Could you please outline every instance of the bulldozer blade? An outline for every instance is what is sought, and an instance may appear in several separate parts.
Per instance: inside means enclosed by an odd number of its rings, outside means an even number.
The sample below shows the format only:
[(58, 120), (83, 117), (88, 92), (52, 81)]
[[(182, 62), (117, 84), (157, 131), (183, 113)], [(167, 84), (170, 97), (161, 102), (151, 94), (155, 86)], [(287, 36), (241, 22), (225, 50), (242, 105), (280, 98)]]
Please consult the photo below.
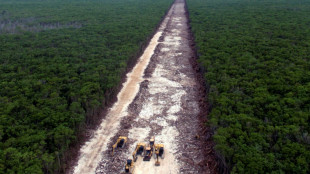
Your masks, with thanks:
[(143, 158), (143, 161), (150, 161), (151, 157), (147, 157), (147, 156)]

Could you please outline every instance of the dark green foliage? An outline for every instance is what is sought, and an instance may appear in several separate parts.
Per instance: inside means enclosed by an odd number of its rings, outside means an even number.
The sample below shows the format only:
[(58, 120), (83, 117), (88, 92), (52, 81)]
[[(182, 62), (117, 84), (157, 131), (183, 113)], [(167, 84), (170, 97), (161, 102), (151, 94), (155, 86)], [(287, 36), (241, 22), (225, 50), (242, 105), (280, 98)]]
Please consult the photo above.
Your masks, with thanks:
[(230, 171), (236, 173), (309, 173), (310, 149), (310, 128), (309, 124), (310, 104), (310, 1), (302, 0), (298, 1), (292, 0), (250, 0), (188, 0), (189, 11), (192, 28), (198, 48), (200, 64), (206, 69), (205, 78), (209, 88), (208, 99), (211, 111), (208, 116), (210, 126), (215, 131), (214, 140), (216, 144), (216, 150), (224, 157)]
[[(65, 0), (30, 0), (24, 1), (18, 0), (10, 1), (0, 0), (0, 22), (11, 21), (15, 22), (17, 26), (8, 27), (0, 32), (0, 151), (0, 174), (15, 173), (51, 173), (60, 168), (59, 164), (69, 145), (77, 139), (76, 134), (86, 122), (91, 124), (93, 116), (107, 99), (104, 94), (109, 93), (120, 83), (120, 78), (126, 69), (128, 60), (136, 55), (140, 47), (155, 28), (172, 1), (162, 0), (82, 0), (69, 1)], [(6, 31), (9, 27), (13, 32)]]

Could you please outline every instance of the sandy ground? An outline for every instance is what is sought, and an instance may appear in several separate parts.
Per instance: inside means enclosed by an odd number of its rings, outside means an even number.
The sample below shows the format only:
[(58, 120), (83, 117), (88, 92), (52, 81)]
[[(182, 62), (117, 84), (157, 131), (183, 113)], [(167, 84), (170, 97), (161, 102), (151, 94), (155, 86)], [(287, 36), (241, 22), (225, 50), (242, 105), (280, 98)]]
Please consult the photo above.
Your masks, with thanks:
[[(143, 161), (140, 156), (135, 164), (134, 174), (147, 174), (210, 173), (209, 169), (206, 165), (206, 156), (203, 141), (195, 140), (195, 136), (199, 131), (201, 123), (199, 119), (201, 95), (201, 86), (196, 78), (197, 74), (193, 67), (191, 62), (194, 54), (190, 44), (190, 38), (184, 0), (176, 0), (143, 54), (134, 68), (127, 76), (127, 81), (123, 84), (123, 88), (118, 95), (118, 100), (109, 111), (107, 115), (94, 135), (81, 149), (79, 159), (74, 169), (74, 173), (78, 174), (99, 173), (120, 173), (124, 172), (125, 161), (130, 158), (138, 142), (148, 142), (151, 136), (155, 136), (155, 143), (162, 143), (165, 147), (165, 158), (160, 160), (161, 166), (155, 166), (155, 159), (153, 158), (148, 162)], [(122, 149), (117, 149), (115, 155), (111, 156), (111, 146), (119, 136), (127, 136), (128, 140), (127, 145)]]
[(128, 115), (127, 110), (128, 106), (133, 100), (139, 90), (139, 83), (141, 83), (143, 79), (142, 77), (145, 69), (149, 62), (151, 57), (154, 53), (154, 51), (158, 43), (157, 39), (158, 40), (162, 33), (160, 32), (155, 34), (150, 43), (134, 68), (131, 72), (127, 74), (127, 81), (123, 84), (123, 88), (117, 96), (118, 100), (109, 111), (107, 117), (103, 121), (91, 140), (86, 143), (81, 149), (78, 164), (74, 169), (74, 173), (86, 174), (89, 173), (94, 173), (97, 165), (101, 157), (101, 152), (108, 149), (107, 144), (112, 136), (116, 134), (119, 128), (120, 124), (120, 120), (124, 117)]

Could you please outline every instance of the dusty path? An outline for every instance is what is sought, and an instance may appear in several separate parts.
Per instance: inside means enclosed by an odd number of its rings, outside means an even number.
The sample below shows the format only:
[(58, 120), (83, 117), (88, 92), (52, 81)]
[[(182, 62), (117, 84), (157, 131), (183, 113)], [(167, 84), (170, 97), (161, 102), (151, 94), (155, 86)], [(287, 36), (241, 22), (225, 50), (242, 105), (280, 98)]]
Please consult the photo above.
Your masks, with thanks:
[[(153, 159), (149, 162), (144, 162), (140, 157), (135, 164), (135, 174), (165, 174), (188, 173), (210, 173), (208, 167), (206, 167), (205, 154), (202, 142), (194, 139), (195, 136), (199, 131), (200, 124), (199, 119), (201, 94), (196, 72), (191, 63), (194, 53), (190, 44), (190, 38), (184, 0), (176, 0), (156, 33), (135, 67), (127, 76), (127, 81), (123, 84), (123, 88), (118, 95), (118, 100), (110, 110), (91, 140), (84, 145), (80, 151), (80, 156), (77, 164), (74, 169), (74, 173), (80, 174), (97, 173), (120, 173), (124, 171), (124, 165), (127, 158), (131, 158), (131, 154), (135, 147), (136, 143), (143, 141), (147, 142), (151, 136), (155, 136), (156, 143), (163, 143), (165, 146), (165, 158), (160, 160), (162, 165), (158, 167), (154, 166), (155, 160)], [(129, 139), (125, 149), (117, 149), (116, 154), (112, 157), (110, 154), (110, 147), (119, 135), (128, 136)]]

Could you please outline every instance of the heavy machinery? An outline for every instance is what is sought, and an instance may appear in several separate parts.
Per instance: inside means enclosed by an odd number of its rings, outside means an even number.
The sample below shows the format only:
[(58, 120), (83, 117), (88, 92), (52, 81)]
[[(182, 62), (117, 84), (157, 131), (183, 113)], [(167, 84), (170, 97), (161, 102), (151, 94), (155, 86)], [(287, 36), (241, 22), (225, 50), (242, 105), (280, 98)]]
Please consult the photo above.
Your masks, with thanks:
[(143, 161), (150, 161), (151, 158), (154, 150), (155, 141), (155, 137), (153, 137), (155, 136), (151, 137), (149, 144), (146, 148), (145, 151), (145, 155), (143, 159)]
[(133, 174), (134, 170), (134, 161), (131, 159), (127, 159), (127, 161), (125, 167), (125, 173), (129, 173)]
[(153, 135), (150, 140), (150, 143), (149, 144), (153, 150), (155, 143), (155, 137)]
[(116, 148), (123, 148), (125, 145), (127, 141), (127, 137), (123, 136), (121, 136), (117, 139), (116, 143), (112, 146), (112, 157), (114, 154), (114, 152)]
[(155, 144), (154, 148), (155, 146), (155, 157), (156, 159), (155, 166), (160, 166), (159, 158), (160, 156), (163, 160), (164, 156), (164, 145), (162, 144)]
[(150, 145), (148, 146), (147, 146), (145, 151), (145, 155), (143, 159), (143, 161), (150, 161), (151, 158), (153, 153), (153, 149)]
[(133, 157), (134, 162), (136, 162), (136, 161), (138, 157), (138, 155), (139, 155), (143, 156), (144, 150), (145, 152), (146, 144), (147, 143), (138, 143), (135, 149), (135, 150), (132, 155)]

